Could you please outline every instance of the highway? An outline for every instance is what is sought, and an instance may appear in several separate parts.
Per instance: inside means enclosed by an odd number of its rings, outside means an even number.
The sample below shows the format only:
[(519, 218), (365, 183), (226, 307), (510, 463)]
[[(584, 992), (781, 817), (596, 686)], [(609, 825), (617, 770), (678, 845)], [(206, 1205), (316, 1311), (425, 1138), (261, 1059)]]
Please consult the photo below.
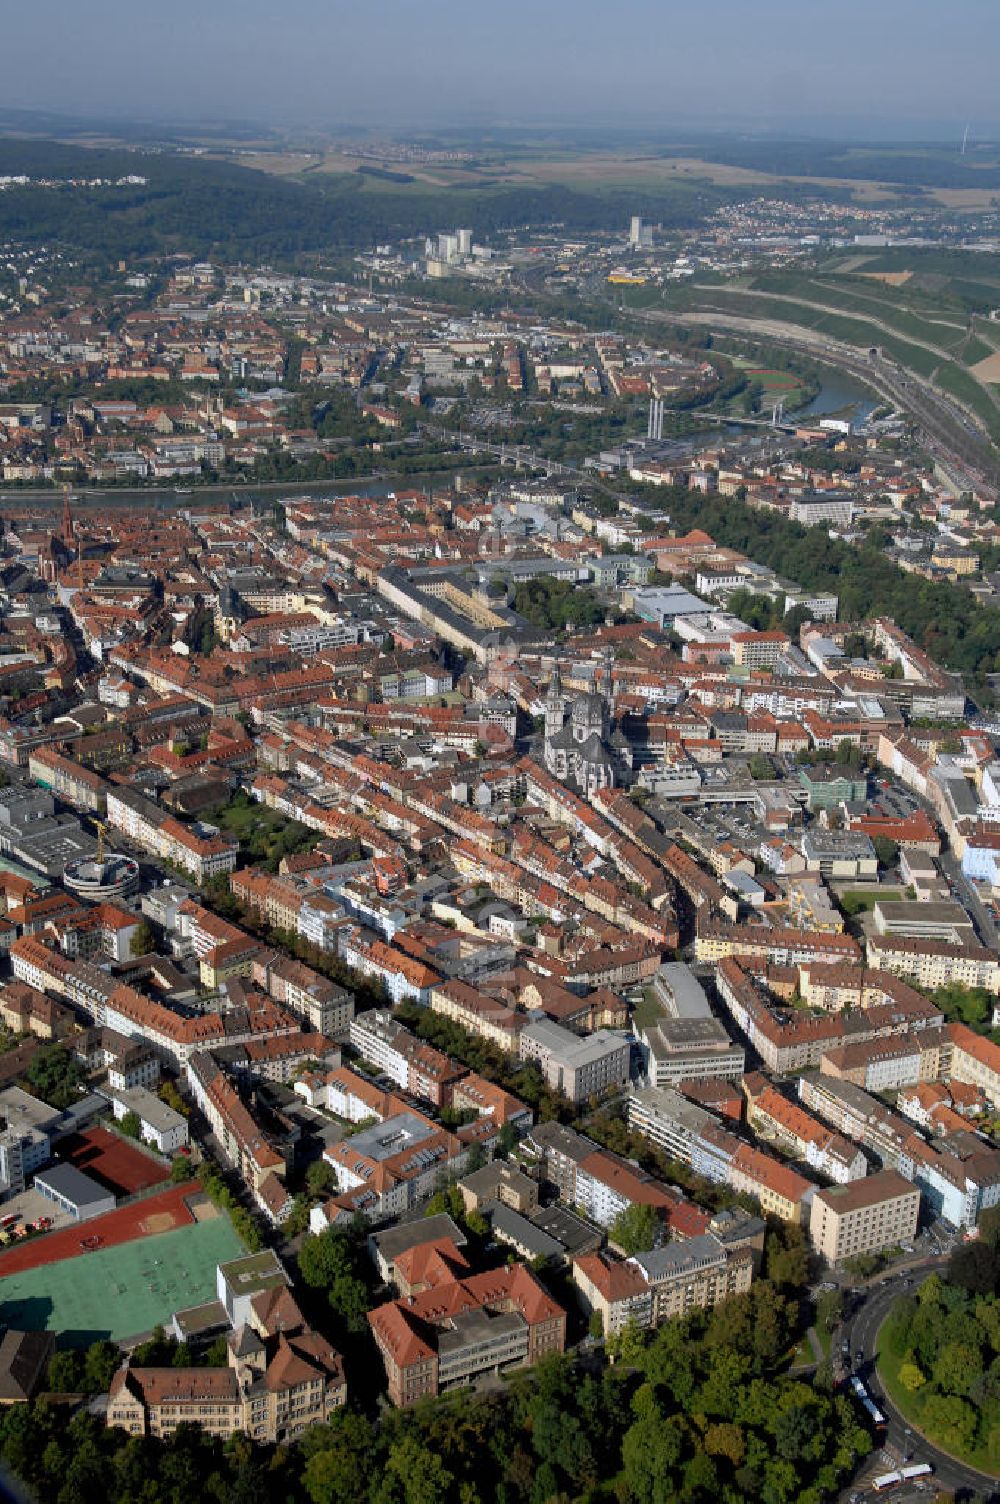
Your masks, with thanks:
[[(940, 1258), (930, 1258), (898, 1270), (868, 1286), (862, 1302), (844, 1324), (835, 1339), (849, 1342), (852, 1369), (863, 1381), (887, 1417), (886, 1444), (900, 1455), (910, 1454), (913, 1462), (929, 1462), (935, 1469), (934, 1480), (937, 1485), (954, 1491), (963, 1490), (987, 1499), (992, 1504), (1000, 1504), (1000, 1481), (957, 1462), (907, 1426), (905, 1421), (886, 1396), (878, 1377), (876, 1365), (877, 1334), (893, 1302), (905, 1293), (914, 1293), (922, 1282), (946, 1262)], [(913, 1282), (908, 1288), (904, 1282), (907, 1278)]]

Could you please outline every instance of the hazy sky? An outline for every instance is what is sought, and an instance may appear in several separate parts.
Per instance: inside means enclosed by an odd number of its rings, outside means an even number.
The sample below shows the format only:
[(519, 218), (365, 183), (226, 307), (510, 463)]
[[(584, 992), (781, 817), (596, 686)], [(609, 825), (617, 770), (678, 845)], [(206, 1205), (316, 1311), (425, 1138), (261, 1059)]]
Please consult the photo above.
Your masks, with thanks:
[(1000, 0), (540, 0), (200, 0), (50, 0), (49, 4), (5, 5), (0, 38), (0, 104), (11, 107), (182, 121), (227, 118), (322, 126), (349, 123), (407, 125), (496, 120), (508, 126), (525, 121), (712, 125), (741, 122), (821, 133), (836, 123), (865, 130), (872, 121), (903, 135), (925, 125), (959, 133), (967, 120), (986, 134), (1000, 117), (997, 82), (1000, 54)]

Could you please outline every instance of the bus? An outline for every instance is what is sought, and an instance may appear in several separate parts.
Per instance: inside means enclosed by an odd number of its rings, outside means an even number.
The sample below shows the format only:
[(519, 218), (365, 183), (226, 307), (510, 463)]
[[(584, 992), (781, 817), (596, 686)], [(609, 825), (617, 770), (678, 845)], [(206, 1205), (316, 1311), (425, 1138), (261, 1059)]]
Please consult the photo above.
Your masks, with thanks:
[(933, 1472), (932, 1466), (924, 1463), (903, 1467), (876, 1477), (872, 1483), (872, 1489), (875, 1494), (882, 1494), (906, 1483), (930, 1476)]
[(850, 1380), (851, 1387), (856, 1397), (864, 1409), (872, 1426), (876, 1433), (884, 1433), (886, 1426), (886, 1418), (870, 1396), (864, 1384), (857, 1375), (853, 1375)]

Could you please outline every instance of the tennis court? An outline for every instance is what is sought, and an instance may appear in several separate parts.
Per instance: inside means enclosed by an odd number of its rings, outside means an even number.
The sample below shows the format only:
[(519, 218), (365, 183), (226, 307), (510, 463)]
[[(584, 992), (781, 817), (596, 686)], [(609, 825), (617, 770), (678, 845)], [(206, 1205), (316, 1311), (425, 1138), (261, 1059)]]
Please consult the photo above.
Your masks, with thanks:
[(117, 1135), (102, 1127), (90, 1127), (59, 1142), (59, 1156), (110, 1189), (118, 1196), (127, 1196), (169, 1180), (170, 1166), (166, 1159), (158, 1162), (142, 1150), (122, 1141)]
[(0, 1279), (0, 1321), (14, 1328), (59, 1332), (61, 1345), (84, 1346), (102, 1336), (118, 1340), (140, 1335), (169, 1320), (174, 1311), (216, 1298), (216, 1265), (243, 1254), (243, 1247), (227, 1216), (218, 1216), (169, 1231), (15, 1273)]

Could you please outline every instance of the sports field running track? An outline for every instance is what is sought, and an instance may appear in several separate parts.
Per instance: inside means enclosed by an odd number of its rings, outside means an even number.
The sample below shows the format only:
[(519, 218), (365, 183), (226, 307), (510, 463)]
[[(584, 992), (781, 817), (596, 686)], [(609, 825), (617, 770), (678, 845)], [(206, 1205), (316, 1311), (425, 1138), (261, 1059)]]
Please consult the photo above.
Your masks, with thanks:
[(239, 1256), (244, 1250), (227, 1216), (215, 1214), (210, 1221), (191, 1221), (172, 1230), (101, 1248), (78, 1257), (0, 1278), (0, 1319), (14, 1328), (53, 1331), (63, 1346), (86, 1346), (100, 1337), (119, 1341), (142, 1337), (159, 1324), (167, 1324), (175, 1312), (216, 1299), (216, 1265)]
[(169, 1189), (81, 1224), (76, 1224), (25, 1241), (0, 1254), (0, 1301), (3, 1301), (3, 1279), (7, 1276), (82, 1256), (90, 1250), (83, 1243), (100, 1238), (99, 1247), (111, 1247), (192, 1224), (197, 1221), (187, 1202), (201, 1194), (200, 1183), (196, 1181)]

